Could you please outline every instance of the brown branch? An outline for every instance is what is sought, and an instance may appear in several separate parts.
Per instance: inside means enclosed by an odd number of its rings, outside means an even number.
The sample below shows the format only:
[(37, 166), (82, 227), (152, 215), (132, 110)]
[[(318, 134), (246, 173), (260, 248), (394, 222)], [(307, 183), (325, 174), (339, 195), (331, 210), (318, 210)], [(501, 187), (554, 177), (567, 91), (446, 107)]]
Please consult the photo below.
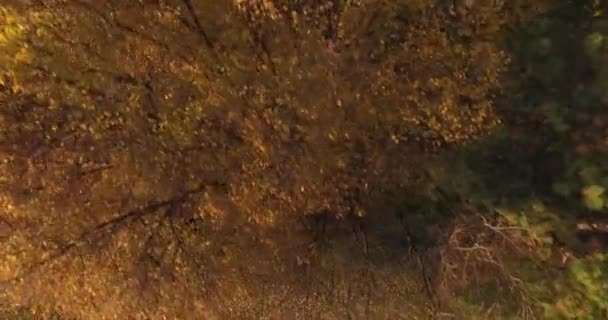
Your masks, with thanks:
[(79, 238), (87, 238), (92, 233), (115, 228), (123, 223), (138, 219), (155, 212), (161, 208), (177, 204), (186, 200), (193, 195), (204, 191), (207, 186), (203, 184), (196, 188), (187, 191), (175, 197), (168, 200), (158, 202), (154, 202), (138, 209), (132, 210), (122, 215), (107, 221), (98, 225), (88, 232), (86, 232)]
[(80, 174), (82, 176), (84, 176), (100, 172), (113, 168), (113, 165), (109, 164), (103, 164), (93, 167), (89, 168), (85, 168), (81, 169)]
[(207, 33), (201, 23), (196, 13), (193, 5), (191, 1), (192, 0), (182, 0), (180, 1), (184, 4), (188, 11), (196, 27), (197, 34), (199, 35), (205, 44), (208, 48), (212, 49), (215, 47), (214, 46)]
[(11, 282), (16, 281), (32, 273), (50, 263), (66, 255), (78, 247), (90, 242), (90, 240), (96, 236), (118, 231), (119, 229), (127, 226), (132, 222), (157, 212), (161, 209), (188, 200), (189, 197), (202, 192), (210, 185), (208, 184), (201, 184), (197, 187), (186, 191), (174, 197), (167, 200), (153, 202), (135, 209), (129, 211), (121, 215), (103, 222), (84, 232), (74, 240), (59, 246), (55, 251), (47, 257), (30, 265), (25, 271), (14, 277), (4, 282)]

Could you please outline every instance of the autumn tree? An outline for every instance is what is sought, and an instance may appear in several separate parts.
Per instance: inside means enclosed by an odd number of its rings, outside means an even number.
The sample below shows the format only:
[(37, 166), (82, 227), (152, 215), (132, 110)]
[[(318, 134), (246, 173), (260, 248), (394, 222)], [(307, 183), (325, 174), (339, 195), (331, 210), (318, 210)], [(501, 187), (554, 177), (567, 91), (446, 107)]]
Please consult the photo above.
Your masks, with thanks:
[[(445, 234), (442, 244), (467, 241), (454, 225), (473, 221), (460, 216), (471, 211), (473, 183), (459, 152), (481, 141), (508, 119), (498, 102), (514, 88), (506, 81), (513, 57), (501, 41), (506, 30), (529, 22), (547, 8), (522, 1), (507, 2), (377, 1), (234, 1), (174, 0), (165, 1), (5, 0), (0, 6), (0, 245), (0, 278), (4, 292), (0, 302), (54, 310), (78, 319), (275, 317), (284, 318), (325, 316), (337, 318), (365, 316), (437, 315), (444, 305), (440, 299), (441, 264), (431, 263), (438, 246), (423, 257), (421, 240), (430, 235)], [(319, 235), (332, 220), (334, 236), (355, 237), (362, 246), (360, 261), (339, 250), (330, 260), (319, 246)], [(407, 243), (420, 259), (407, 260), (407, 269), (384, 264), (388, 243)], [(358, 283), (377, 274), (389, 274), (376, 293)], [(335, 297), (324, 291), (330, 278), (334, 288), (345, 284), (353, 295)], [(497, 225), (477, 220), (484, 228), (478, 235), (496, 235)], [(421, 299), (416, 290), (425, 290), (427, 299), (406, 306), (402, 299)], [(399, 262), (408, 251), (402, 244), (392, 253)], [(391, 294), (394, 287), (409, 287), (413, 292)], [(375, 238), (365, 229), (380, 226)], [(490, 264), (499, 261), (497, 254), (491, 253)], [(351, 251), (350, 242), (339, 242)]]

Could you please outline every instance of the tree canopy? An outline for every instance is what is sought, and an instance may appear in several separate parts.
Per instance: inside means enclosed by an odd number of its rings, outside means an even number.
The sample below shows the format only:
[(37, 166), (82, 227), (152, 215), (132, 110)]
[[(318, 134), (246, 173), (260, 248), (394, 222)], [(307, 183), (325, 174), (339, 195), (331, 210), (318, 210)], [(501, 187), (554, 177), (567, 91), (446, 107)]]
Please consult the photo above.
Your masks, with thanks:
[(537, 318), (598, 319), (608, 318), (608, 218), (608, 99), (605, 70), (607, 25), (604, 1), (544, 0), (489, 1), (355, 0), (102, 0), (0, 0), (0, 304), (13, 314), (74, 319), (222, 319), (226, 318), (315, 319)]

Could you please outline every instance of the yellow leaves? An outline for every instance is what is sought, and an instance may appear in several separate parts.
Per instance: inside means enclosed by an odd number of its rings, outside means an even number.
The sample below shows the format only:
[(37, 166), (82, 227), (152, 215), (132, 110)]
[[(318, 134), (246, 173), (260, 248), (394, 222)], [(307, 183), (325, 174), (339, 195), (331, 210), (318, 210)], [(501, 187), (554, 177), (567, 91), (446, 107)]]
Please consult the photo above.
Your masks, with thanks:
[(20, 17), (18, 13), (4, 6), (0, 6), (0, 47), (4, 47), (13, 44), (23, 36), (26, 30), (24, 20)]
[[(245, 221), (264, 227), (274, 227), (286, 216), (326, 210), (332, 214), (365, 216), (364, 207), (348, 203), (354, 192), (382, 189), (405, 182), (409, 168), (408, 140), (430, 137), (456, 144), (475, 138), (490, 128), (495, 115), (489, 93), (497, 89), (500, 72), (496, 67), (501, 54), (488, 54), (489, 63), (475, 80), (467, 69), (478, 59), (467, 47), (452, 51), (453, 43), (442, 30), (447, 26), (432, 19), (417, 26), (394, 31), (418, 47), (400, 43), (393, 52), (389, 39), (376, 38), (385, 31), (363, 35), (346, 33), (344, 39), (361, 37), (363, 41), (341, 48), (341, 39), (334, 44), (343, 52), (336, 52), (312, 32), (278, 39), (268, 54), (277, 67), (274, 73), (256, 69), (257, 63), (247, 47), (252, 34), (236, 21), (227, 32), (216, 32), (222, 45), (213, 57), (189, 37), (193, 34), (170, 14), (144, 8), (142, 14), (128, 5), (120, 17), (129, 30), (85, 18), (88, 13), (74, 7), (54, 13), (53, 21), (66, 20), (49, 28), (31, 23), (37, 37), (55, 40), (40, 45), (52, 55), (13, 50), (10, 62), (24, 65), (38, 58), (51, 70), (30, 82), (22, 82), (30, 92), (39, 93), (41, 134), (50, 137), (40, 149), (59, 156), (55, 159), (41, 152), (37, 161), (49, 167), (25, 177), (45, 179), (45, 188), (62, 191), (62, 199), (48, 195), (39, 198), (41, 211), (10, 211), (20, 218), (43, 215), (51, 220), (34, 227), (53, 236), (79, 234), (94, 222), (106, 221), (142, 202), (170, 198), (181, 190), (195, 188), (204, 180), (225, 184), (227, 190), (211, 190), (201, 199), (191, 199), (195, 222), (167, 220), (171, 230), (147, 220), (129, 225), (105, 248), (90, 247), (93, 256), (103, 251), (103, 258), (86, 257), (56, 273), (67, 278), (63, 283), (66, 295), (57, 298), (61, 307), (86, 310), (98, 315), (100, 310), (91, 310), (91, 300), (118, 301), (102, 307), (105, 313), (119, 314), (140, 299), (121, 279), (123, 273), (136, 270), (148, 232), (154, 228), (154, 240), (161, 243), (172, 261), (173, 270), (157, 267), (143, 276), (162, 282), (162, 272), (178, 274), (176, 283), (194, 291), (201, 288), (189, 281), (212, 249), (235, 250), (204, 238), (210, 233), (193, 228), (203, 222), (212, 232), (229, 230)], [(56, 171), (77, 175), (90, 163), (110, 163), (112, 168), (78, 178), (47, 180)], [(278, 9), (269, 1), (257, 1), (255, 14), (270, 14)], [(155, 298), (166, 299), (176, 291), (147, 284)], [(65, 106), (74, 105), (82, 114), (63, 120)], [(121, 9), (124, 2), (116, 1), (101, 10), (111, 18), (112, 5)], [(403, 76), (392, 73), (397, 62), (405, 65)], [(303, 11), (293, 15), (303, 26), (308, 18)], [(59, 200), (66, 203), (58, 213), (49, 214), (46, 209), (58, 207)], [(368, 49), (373, 49), (377, 62), (367, 62)], [(228, 36), (247, 43), (225, 45)], [(239, 255), (228, 251), (226, 260), (236, 261)], [(62, 132), (75, 128), (73, 136), (61, 137)], [(41, 295), (50, 293), (48, 285), (40, 287)], [(473, 100), (470, 106), (461, 101), (461, 96)], [(494, 53), (497, 49), (492, 47), (477, 51), (484, 52)], [(281, 21), (273, 21), (271, 27), (282, 28)], [(170, 312), (173, 302), (161, 304)], [(58, 148), (50, 143), (61, 138)], [(153, 110), (144, 109), (153, 100)], [(148, 120), (150, 110), (157, 117)], [(7, 264), (17, 260), (6, 256)], [(173, 238), (174, 244), (161, 242)], [(115, 290), (127, 292), (118, 296)]]
[(27, 46), (23, 46), (15, 55), (14, 60), (15, 58), (15, 63), (22, 64), (30, 64), (33, 60), (33, 55), (32, 53)]
[(234, 2), (239, 9), (253, 14), (257, 19), (264, 18), (269, 18), (274, 20), (280, 17), (279, 11), (275, 7), (273, 1), (269, 0), (256, 0), (252, 1), (248, 0), (234, 0)]
[(6, 77), (11, 80), (10, 90), (15, 93), (22, 91), (23, 79), (17, 70), (22, 67), (22, 65), (31, 63), (33, 58), (32, 54), (30, 49), (24, 40), (27, 32), (27, 21), (16, 12), (0, 5), (0, 81), (4, 86)]
[(39, 259), (39, 254), (41, 253), (28, 239), (29, 235), (25, 234), (20, 230), (14, 230), (9, 237), (2, 240), (2, 245), (0, 248), (0, 282), (9, 280), (21, 276), (21, 273), (28, 264)]
[(330, 141), (335, 142), (337, 138), (337, 135), (335, 131), (331, 130), (327, 135), (327, 137), (328, 137)]

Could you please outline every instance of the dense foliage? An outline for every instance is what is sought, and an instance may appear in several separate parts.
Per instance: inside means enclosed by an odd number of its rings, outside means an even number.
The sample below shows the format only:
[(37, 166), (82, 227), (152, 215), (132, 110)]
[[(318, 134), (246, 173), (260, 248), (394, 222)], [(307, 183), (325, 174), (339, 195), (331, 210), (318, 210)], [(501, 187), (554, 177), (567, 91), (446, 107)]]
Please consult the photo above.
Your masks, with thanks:
[(0, 0), (0, 304), (12, 309), (5, 312), (24, 317), (28, 309), (45, 317), (87, 319), (362, 318), (395, 319), (452, 318), (502, 318), (601, 319), (608, 317), (608, 222), (608, 91), (605, 70), (608, 25), (603, 1), (531, 0), (504, 1), (344, 0), (167, 0), (163, 1)]

